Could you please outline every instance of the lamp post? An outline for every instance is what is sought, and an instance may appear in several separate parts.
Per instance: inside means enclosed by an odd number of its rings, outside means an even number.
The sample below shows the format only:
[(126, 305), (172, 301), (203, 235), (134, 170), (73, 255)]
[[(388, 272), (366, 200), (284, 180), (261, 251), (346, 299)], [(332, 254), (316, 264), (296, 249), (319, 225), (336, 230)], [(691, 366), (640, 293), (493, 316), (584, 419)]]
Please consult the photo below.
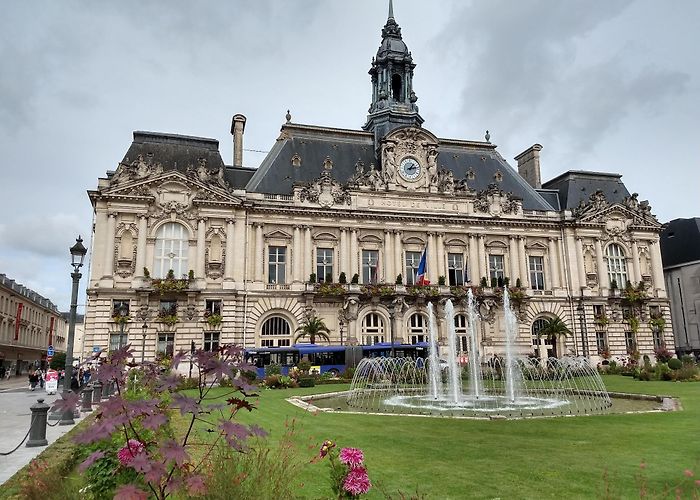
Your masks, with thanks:
[[(82, 275), (79, 271), (82, 266), (87, 250), (82, 243), (83, 239), (79, 236), (76, 240), (76, 244), (70, 248), (71, 258), (71, 264), (74, 270), (71, 274), (72, 282), (72, 291), (66, 352), (66, 360), (64, 384), (63, 390), (64, 394), (71, 392), (71, 383), (73, 371), (73, 343), (74, 341), (79, 281)], [(60, 421), (60, 425), (74, 425), (73, 408), (64, 412)]]
[(142, 326), (142, 350), (141, 363), (144, 363), (145, 359), (145, 345), (147, 333), (147, 328), (148, 328), (147, 324), (144, 319), (144, 322)]
[(390, 338), (391, 344), (390, 357), (395, 358), (395, 331), (394, 327), (395, 319), (395, 305), (392, 304), (389, 309), (390, 325)]
[(189, 370), (189, 374), (188, 378), (192, 379), (192, 366), (196, 348), (194, 340), (191, 341), (191, 345), (190, 354), (191, 354), (190, 359)]
[(585, 311), (583, 301), (581, 301), (577, 308), (579, 315), (580, 326), (583, 355), (585, 357), (589, 357), (589, 350), (587, 334), (587, 327), (585, 317)]
[(340, 344), (341, 346), (344, 345), (343, 332), (344, 323), (344, 319), (341, 317), (339, 320), (339, 324), (340, 340)]

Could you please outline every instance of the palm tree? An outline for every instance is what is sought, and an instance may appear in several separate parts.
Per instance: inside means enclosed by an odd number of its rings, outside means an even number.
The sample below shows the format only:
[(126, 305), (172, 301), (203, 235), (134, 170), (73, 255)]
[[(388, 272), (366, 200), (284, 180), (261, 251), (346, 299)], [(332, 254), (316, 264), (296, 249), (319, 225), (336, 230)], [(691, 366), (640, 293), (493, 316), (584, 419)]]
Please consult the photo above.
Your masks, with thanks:
[(329, 343), (330, 339), (329, 335), (330, 331), (322, 319), (314, 315), (308, 315), (303, 324), (296, 329), (295, 332), (301, 332), (295, 338), (295, 344), (301, 338), (308, 336), (311, 344), (315, 344), (317, 335)]
[(568, 336), (572, 335), (572, 333), (561, 319), (557, 317), (555, 317), (546, 321), (546, 323), (540, 330), (537, 334), (540, 337), (544, 336), (553, 340), (555, 340), (561, 336)]

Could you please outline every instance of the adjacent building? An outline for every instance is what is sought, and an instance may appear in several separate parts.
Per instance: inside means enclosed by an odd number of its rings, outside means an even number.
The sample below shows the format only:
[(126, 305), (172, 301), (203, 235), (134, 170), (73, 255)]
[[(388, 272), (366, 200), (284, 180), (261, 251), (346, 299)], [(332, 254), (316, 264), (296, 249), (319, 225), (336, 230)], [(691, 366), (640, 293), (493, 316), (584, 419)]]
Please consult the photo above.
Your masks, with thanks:
[[(619, 174), (571, 170), (543, 184), (540, 171), (540, 144), (535, 144), (516, 157), (512, 168), (489, 140), (441, 139), (424, 127), (413, 86), (414, 62), (391, 11), (369, 71), (372, 85), (369, 114), (360, 130), (294, 123), (289, 113), (270, 152), (256, 170), (241, 165), (246, 117), (237, 113), (232, 119), (233, 165), (225, 165), (215, 139), (137, 131), (123, 159), (89, 193), (95, 220), (84, 346), (111, 349), (131, 342), (136, 357), (151, 358), (195, 345), (209, 350), (224, 342), (250, 346), (288, 346), (296, 341), (295, 331), (309, 314), (319, 315), (330, 329), (332, 343), (422, 342), (428, 340), (427, 304), (435, 304), (439, 342), (444, 349), (448, 321), (454, 322), (461, 351), (468, 351), (466, 297), (469, 288), (477, 301), (479, 358), (504, 352), (503, 288), (508, 288), (519, 319), (517, 342), (520, 353), (538, 356), (586, 355), (592, 358), (637, 356), (674, 342), (658, 239), (661, 228), (648, 203), (627, 190)], [(552, 318), (560, 318), (572, 334), (547, 338), (538, 332)], [(444, 319), (444, 305), (450, 299), (455, 305), (455, 318)], [(664, 318), (668, 327), (659, 330), (651, 318)]]
[(67, 322), (52, 302), (32, 290), (9, 278), (4, 274), (0, 274), (0, 367), (3, 374), (22, 375), (32, 368), (46, 368), (48, 346), (53, 345), (55, 351), (66, 352)]
[(672, 312), (672, 328), (675, 334), (675, 351), (680, 355), (692, 353), (700, 356), (700, 218), (690, 218), (688, 219), (676, 219), (665, 225), (661, 235), (661, 247), (665, 278)]

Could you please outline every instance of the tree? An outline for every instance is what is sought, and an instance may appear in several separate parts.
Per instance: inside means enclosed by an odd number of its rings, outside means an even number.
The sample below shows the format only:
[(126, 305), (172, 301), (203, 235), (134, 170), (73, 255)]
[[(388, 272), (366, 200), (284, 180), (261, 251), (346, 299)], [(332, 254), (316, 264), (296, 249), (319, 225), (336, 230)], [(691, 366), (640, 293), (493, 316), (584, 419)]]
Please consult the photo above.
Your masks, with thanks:
[(546, 323), (538, 333), (539, 338), (543, 336), (548, 338), (555, 339), (561, 336), (567, 336), (572, 335), (572, 333), (561, 319), (557, 317), (553, 317), (555, 318), (548, 319)]
[(330, 339), (329, 335), (330, 331), (321, 318), (319, 318), (315, 315), (308, 315), (303, 324), (296, 329), (295, 332), (300, 332), (295, 338), (295, 344), (301, 338), (308, 336), (311, 344), (315, 344), (317, 335), (328, 342)]
[(50, 364), (50, 368), (56, 370), (60, 370), (65, 369), (66, 356), (66, 352), (56, 352), (52, 358)]

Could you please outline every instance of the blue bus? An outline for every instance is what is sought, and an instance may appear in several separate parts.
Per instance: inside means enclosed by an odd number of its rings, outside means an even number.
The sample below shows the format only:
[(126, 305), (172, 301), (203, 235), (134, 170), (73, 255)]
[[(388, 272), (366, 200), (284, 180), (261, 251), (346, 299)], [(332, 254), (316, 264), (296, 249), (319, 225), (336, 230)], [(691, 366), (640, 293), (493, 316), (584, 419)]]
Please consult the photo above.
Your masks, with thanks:
[[(266, 368), (270, 365), (278, 365), (282, 375), (287, 375), (302, 360), (308, 361), (311, 365), (313, 370), (317, 370), (319, 374), (330, 373), (335, 376), (343, 372), (349, 367), (355, 368), (363, 357), (392, 357), (392, 343), (379, 343), (371, 345), (345, 346), (333, 345), (328, 346), (313, 344), (296, 344), (290, 347), (265, 347), (245, 349), (246, 360), (256, 367), (257, 377), (264, 378)], [(423, 358), (428, 358), (429, 343), (405, 344), (394, 343), (393, 353), (394, 357)]]

